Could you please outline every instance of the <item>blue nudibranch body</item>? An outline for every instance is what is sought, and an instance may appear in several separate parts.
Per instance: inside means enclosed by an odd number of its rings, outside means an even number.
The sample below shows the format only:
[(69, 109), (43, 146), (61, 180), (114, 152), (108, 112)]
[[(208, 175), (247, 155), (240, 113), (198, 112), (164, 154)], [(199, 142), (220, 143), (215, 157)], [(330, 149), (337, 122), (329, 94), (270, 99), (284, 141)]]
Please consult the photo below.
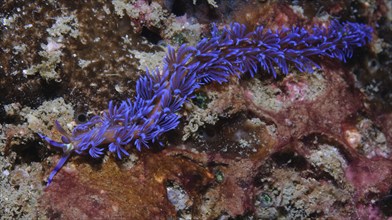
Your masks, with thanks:
[(284, 74), (288, 74), (290, 65), (302, 72), (313, 72), (314, 67), (321, 68), (312, 58), (323, 56), (340, 60), (344, 62), (352, 56), (355, 47), (361, 47), (371, 41), (372, 30), (369, 26), (357, 23), (332, 21), (328, 28), (314, 26), (310, 31), (299, 27), (285, 28), (275, 31), (258, 27), (252, 31), (247, 31), (245, 25), (233, 23), (227, 28), (219, 30), (214, 26), (211, 33), (213, 37), (202, 39), (196, 46), (182, 45), (176, 50), (169, 46), (162, 70), (151, 71), (147, 69), (145, 74), (136, 82), (136, 95), (135, 100), (127, 99), (116, 105), (110, 100), (107, 110), (102, 115), (93, 117), (89, 121), (74, 128), (72, 134), (68, 134), (56, 120), (55, 125), (57, 130), (62, 134), (61, 142), (55, 141), (41, 134), (38, 135), (51, 145), (63, 150), (63, 155), (58, 163), (48, 178), (48, 186), (72, 153), (82, 154), (87, 152), (91, 157), (98, 158), (104, 154), (105, 146), (119, 158), (130, 155), (124, 147), (134, 145), (139, 151), (143, 147), (148, 147), (151, 142), (159, 141), (159, 137), (166, 132), (176, 128), (179, 123), (180, 116), (176, 113), (199, 86), (212, 82), (225, 83), (233, 74), (239, 77), (244, 73), (249, 73), (253, 77), (260, 68), (276, 76), (276, 67)]

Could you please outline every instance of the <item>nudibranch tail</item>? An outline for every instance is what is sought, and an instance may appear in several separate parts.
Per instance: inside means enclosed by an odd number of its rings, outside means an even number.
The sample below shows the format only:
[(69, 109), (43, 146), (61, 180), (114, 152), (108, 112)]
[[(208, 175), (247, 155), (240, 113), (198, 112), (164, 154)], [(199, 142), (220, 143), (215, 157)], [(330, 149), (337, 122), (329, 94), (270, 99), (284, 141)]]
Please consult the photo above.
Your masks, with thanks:
[[(48, 143), (52, 146), (59, 148), (63, 150), (63, 153), (61, 158), (55, 167), (51, 172), (47, 180), (47, 186), (52, 182), (53, 178), (57, 173), (63, 166), (70, 156), (74, 150), (74, 148), (72, 144), (70, 143), (61, 143), (53, 140), (39, 133), (38, 135)], [(67, 139), (63, 138), (62, 138), (63, 141)]]

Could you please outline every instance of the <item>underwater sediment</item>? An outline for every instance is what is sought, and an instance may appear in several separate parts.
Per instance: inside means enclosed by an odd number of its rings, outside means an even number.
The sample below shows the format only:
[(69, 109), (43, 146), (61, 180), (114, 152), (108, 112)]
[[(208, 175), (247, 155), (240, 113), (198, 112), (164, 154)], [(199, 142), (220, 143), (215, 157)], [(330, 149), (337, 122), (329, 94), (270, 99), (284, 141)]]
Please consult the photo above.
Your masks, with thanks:
[[(391, 71), (391, 2), (384, 1), (180, 1), (113, 0), (92, 2), (46, 1), (5, 1), (0, 4), (1, 29), (0, 80), (0, 144), (1, 218), (55, 219), (147, 219), (151, 218), (208, 219), (252, 218), (257, 219), (302, 218), (386, 219), (392, 216), (392, 110)], [(62, 154), (44, 142), (38, 132), (59, 141), (63, 135), (56, 130), (55, 120), (68, 132), (107, 110), (109, 100), (117, 103), (137, 95), (136, 82), (148, 69), (163, 68), (167, 44), (177, 49), (183, 44), (194, 46), (203, 38), (210, 38), (213, 21), (220, 30), (234, 21), (244, 24), (249, 31), (260, 25), (267, 29), (278, 30), (284, 27), (299, 26), (309, 30), (315, 25), (327, 27), (333, 20), (366, 24), (373, 28), (372, 42), (354, 50), (352, 57), (345, 62), (323, 57), (315, 59), (320, 67), (309, 74), (290, 67), (286, 76), (277, 69), (277, 78), (260, 67), (253, 78), (246, 72), (240, 78), (232, 77), (224, 84), (214, 83), (197, 88), (179, 112), (179, 126), (160, 137), (163, 146), (155, 142), (140, 151), (131, 146), (127, 149), (130, 154), (121, 160), (111, 153), (104, 153), (103, 158), (95, 159), (85, 155), (73, 155), (55, 177), (50, 185), (46, 187), (47, 178)]]

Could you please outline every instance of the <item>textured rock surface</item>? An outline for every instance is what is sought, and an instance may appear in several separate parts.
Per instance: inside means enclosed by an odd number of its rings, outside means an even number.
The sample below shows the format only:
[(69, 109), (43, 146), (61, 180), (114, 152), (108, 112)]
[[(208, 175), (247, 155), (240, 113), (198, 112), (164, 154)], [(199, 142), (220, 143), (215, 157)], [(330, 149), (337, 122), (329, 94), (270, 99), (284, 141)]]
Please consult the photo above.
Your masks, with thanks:
[[(286, 218), (385, 219), (392, 216), (392, 101), (392, 27), (392, 4), (387, 1), (360, 0), (330, 1), (193, 1), (183, 0), (148, 1), (140, 0), (86, 1), (25, 1), (5, 0), (0, 3), (0, 173), (0, 216), (5, 219), (108, 219), (165, 219), (172, 218), (187, 219), (248, 218), (263, 219)], [(45, 179), (59, 158), (59, 153), (41, 142), (36, 133), (41, 132), (55, 139), (61, 137), (52, 124), (57, 119), (67, 130), (106, 109), (108, 100), (121, 100), (134, 95), (135, 81), (147, 67), (161, 67), (166, 44), (177, 46), (183, 43), (195, 44), (202, 36), (208, 36), (209, 24), (216, 21), (219, 27), (233, 21), (244, 23), (251, 28), (258, 25), (274, 28), (296, 24), (307, 27), (313, 24), (321, 24), (333, 18), (367, 23), (375, 29), (373, 42), (369, 47), (357, 49), (352, 59), (346, 64), (320, 58), (323, 68), (311, 74), (296, 73), (275, 78), (262, 72), (255, 78), (233, 79), (225, 85), (210, 85), (199, 90), (194, 99), (183, 108), (181, 126), (164, 137), (165, 148), (154, 145), (152, 149), (139, 152), (133, 150), (130, 157), (119, 161), (109, 154), (102, 160), (94, 160), (88, 157), (73, 157), (59, 173), (49, 187), (45, 188)]]

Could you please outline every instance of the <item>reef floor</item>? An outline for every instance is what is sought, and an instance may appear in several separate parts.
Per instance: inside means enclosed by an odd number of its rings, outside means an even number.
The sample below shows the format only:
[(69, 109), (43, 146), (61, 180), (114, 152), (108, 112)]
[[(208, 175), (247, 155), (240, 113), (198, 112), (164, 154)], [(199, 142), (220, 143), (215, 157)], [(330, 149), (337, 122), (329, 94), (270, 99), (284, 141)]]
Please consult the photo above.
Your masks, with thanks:
[[(138, 0), (87, 1), (47, 0), (29, 1), (3, 0), (0, 6), (0, 219), (392, 219), (392, 2), (385, 0), (299, 1), (266, 1), (160, 0), (156, 1)], [(244, 24), (251, 29), (258, 25), (273, 29), (294, 26), (326, 25), (333, 19), (369, 24), (374, 29), (373, 40), (367, 47), (356, 49), (352, 58), (345, 63), (328, 59), (319, 59), (322, 68), (309, 74), (292, 70), (289, 75), (279, 74), (277, 78), (262, 71), (254, 78), (244, 75), (241, 80), (234, 78), (222, 85), (213, 84), (200, 88), (180, 113), (181, 121), (179, 127), (163, 136), (163, 147), (156, 144), (139, 152), (132, 148), (129, 157), (119, 160), (109, 153), (99, 160), (86, 156), (74, 155), (55, 177), (52, 183), (46, 188), (46, 179), (62, 154), (42, 141), (36, 133), (41, 133), (58, 140), (61, 136), (54, 126), (55, 119), (68, 131), (105, 110), (110, 100), (117, 102), (135, 96), (135, 82), (147, 69), (162, 68), (167, 44), (177, 48), (184, 43), (195, 45), (202, 37), (208, 37), (213, 21), (219, 28), (235, 21)]]

